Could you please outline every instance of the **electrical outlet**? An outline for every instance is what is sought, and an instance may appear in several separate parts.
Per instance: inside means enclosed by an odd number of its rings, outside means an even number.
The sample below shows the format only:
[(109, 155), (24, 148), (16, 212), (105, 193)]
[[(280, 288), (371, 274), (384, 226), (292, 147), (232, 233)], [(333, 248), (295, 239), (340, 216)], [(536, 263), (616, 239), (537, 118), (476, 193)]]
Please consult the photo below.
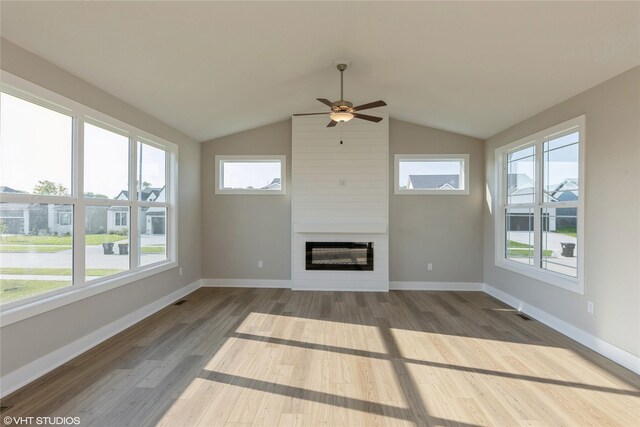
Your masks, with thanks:
[(179, 267), (179, 276), (182, 276), (183, 275), (183, 271), (182, 267)]
[(432, 263), (428, 263), (427, 265), (427, 269), (430, 271), (434, 270), (433, 269), (433, 267)]
[(594, 303), (592, 301), (588, 301), (587, 304), (587, 309), (588, 313), (593, 314), (594, 312)]
[(263, 262), (264, 261), (260, 260), (258, 262), (258, 268), (263, 268)]
[(338, 183), (340, 187), (341, 186), (346, 186), (346, 180), (344, 179), (339, 179)]

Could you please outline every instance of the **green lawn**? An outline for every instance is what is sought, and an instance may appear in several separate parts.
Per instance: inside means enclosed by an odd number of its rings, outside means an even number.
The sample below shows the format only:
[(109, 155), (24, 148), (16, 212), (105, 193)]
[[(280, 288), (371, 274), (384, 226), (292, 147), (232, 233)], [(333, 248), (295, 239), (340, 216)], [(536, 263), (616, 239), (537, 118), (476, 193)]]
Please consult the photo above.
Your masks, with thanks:
[(577, 237), (577, 232), (576, 228), (560, 228), (555, 230), (556, 233), (562, 234), (573, 237)]
[[(41, 236), (19, 235), (8, 236), (0, 237), (0, 245), (72, 245), (72, 236)], [(106, 234), (91, 234), (85, 236), (86, 244), (89, 245), (99, 245), (103, 243), (115, 242), (127, 239), (129, 237), (125, 236)]]
[[(509, 256), (512, 257), (533, 257), (534, 253), (534, 249), (509, 249)], [(543, 250), (543, 256), (545, 257), (549, 257), (553, 254), (551, 250)]]
[(50, 246), (38, 245), (4, 245), (0, 247), (0, 253), (55, 253), (73, 248), (69, 245), (54, 245)]
[(533, 247), (533, 246), (528, 244), (522, 243), (515, 241), (510, 240), (507, 242), (507, 246), (510, 248), (526, 248), (528, 249)]
[[(510, 257), (534, 257), (534, 251), (533, 246), (527, 244), (509, 240), (507, 244), (508, 253)], [(543, 250), (543, 256), (548, 257), (552, 255), (552, 250)]]
[(71, 281), (56, 281), (22, 280), (2, 280), (0, 283), (0, 302), (5, 303), (50, 291), (52, 290), (71, 285)]
[(153, 245), (151, 246), (147, 246), (141, 247), (141, 253), (144, 254), (161, 254), (165, 253), (165, 246), (163, 245)]
[[(51, 275), (68, 276), (72, 275), (72, 269), (68, 268), (13, 268), (10, 267), (6, 268), (0, 268), (0, 274), (15, 275)], [(85, 275), (90, 276), (104, 276), (117, 273), (123, 270), (119, 269), (86, 269)]]
[[(65, 245), (51, 246), (46, 246), (42, 245), (10, 245), (0, 246), (0, 253), (54, 253), (70, 249), (73, 247)], [(145, 246), (141, 248), (141, 254), (160, 254), (165, 253), (165, 248), (163, 244), (162, 246)], [(113, 249), (117, 252), (117, 248)]]

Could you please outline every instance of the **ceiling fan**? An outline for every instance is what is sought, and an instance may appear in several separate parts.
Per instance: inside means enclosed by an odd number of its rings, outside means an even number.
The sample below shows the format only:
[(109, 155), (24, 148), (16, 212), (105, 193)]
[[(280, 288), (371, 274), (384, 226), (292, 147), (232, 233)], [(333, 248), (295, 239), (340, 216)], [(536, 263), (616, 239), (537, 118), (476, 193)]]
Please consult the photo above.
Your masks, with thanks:
[(380, 122), (383, 118), (362, 114), (359, 112), (363, 110), (379, 107), (386, 106), (386, 102), (381, 100), (361, 105), (354, 107), (352, 103), (344, 100), (343, 93), (343, 73), (347, 68), (347, 64), (338, 64), (337, 68), (340, 72), (340, 79), (341, 95), (339, 101), (334, 102), (321, 98), (317, 98), (317, 100), (330, 107), (332, 111), (320, 113), (313, 113), (293, 114), (293, 116), (304, 116), (329, 114), (331, 119), (327, 127), (333, 127), (337, 125), (337, 123), (343, 123), (355, 118), (375, 122)]

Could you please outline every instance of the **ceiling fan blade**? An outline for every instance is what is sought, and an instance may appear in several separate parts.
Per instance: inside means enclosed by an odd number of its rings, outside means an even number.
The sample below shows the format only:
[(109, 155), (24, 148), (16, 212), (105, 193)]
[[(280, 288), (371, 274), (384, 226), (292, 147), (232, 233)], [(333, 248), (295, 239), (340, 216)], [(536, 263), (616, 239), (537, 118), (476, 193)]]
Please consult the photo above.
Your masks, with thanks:
[(385, 101), (381, 100), (377, 101), (355, 107), (353, 108), (357, 111), (361, 111), (367, 109), (385, 106), (387, 105)]
[(338, 122), (331, 120), (327, 126), (325, 127), (332, 127), (336, 126)]
[(336, 108), (337, 108), (332, 102), (326, 99), (321, 98), (317, 98), (317, 100), (328, 106), (333, 109)]
[(380, 120), (384, 120), (380, 117), (378, 117), (367, 115), (357, 113), (353, 113), (354, 117), (357, 118), (369, 121), (376, 122), (376, 123), (382, 121)]
[(329, 112), (324, 112), (322, 113), (309, 113), (293, 114), (293, 116), (302, 116), (319, 115), (323, 115), (331, 113)]

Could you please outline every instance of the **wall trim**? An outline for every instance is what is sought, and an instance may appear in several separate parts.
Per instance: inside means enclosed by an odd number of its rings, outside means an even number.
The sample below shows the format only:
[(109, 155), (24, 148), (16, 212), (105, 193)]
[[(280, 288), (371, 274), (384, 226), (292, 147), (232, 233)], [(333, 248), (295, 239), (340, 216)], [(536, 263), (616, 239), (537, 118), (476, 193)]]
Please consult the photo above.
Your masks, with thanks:
[(640, 375), (640, 357), (626, 351), (595, 336), (588, 333), (565, 321), (558, 318), (503, 291), (485, 283), (483, 287), (484, 292), (510, 306), (524, 313), (566, 336), (626, 368)]
[(233, 287), (242, 288), (282, 288), (291, 289), (292, 284), (290, 280), (257, 279), (210, 279), (201, 279), (201, 287), (224, 287), (235, 288)]
[(5, 375), (0, 378), (1, 387), (0, 397), (4, 397), (37, 379), (88, 350), (148, 317), (179, 299), (191, 293), (201, 287), (201, 280), (196, 281), (173, 292), (101, 328), (17, 369)]
[(410, 290), (433, 291), (483, 291), (483, 283), (479, 282), (425, 282), (403, 281), (389, 281), (389, 290)]

